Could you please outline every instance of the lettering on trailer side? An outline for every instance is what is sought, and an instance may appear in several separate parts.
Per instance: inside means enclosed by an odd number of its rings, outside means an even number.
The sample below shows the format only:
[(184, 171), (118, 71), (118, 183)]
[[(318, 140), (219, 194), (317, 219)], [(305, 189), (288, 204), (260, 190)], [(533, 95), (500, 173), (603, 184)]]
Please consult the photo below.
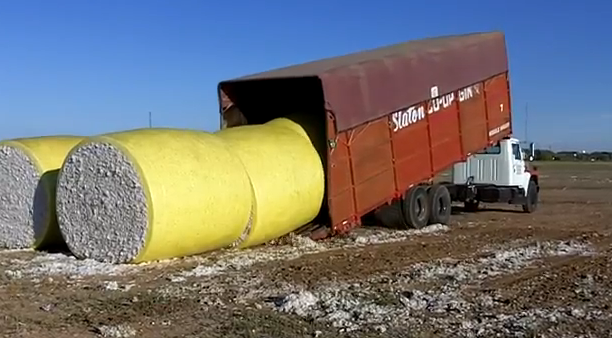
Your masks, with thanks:
[(510, 122), (507, 122), (503, 124), (502, 125), (492, 129), (491, 129), (488, 134), (490, 138), (491, 137), (498, 134), (503, 131), (509, 128), (510, 126)]
[(479, 85), (475, 85), (462, 89), (459, 90), (459, 102), (462, 102), (468, 100), (472, 98), (477, 94), (480, 94), (480, 87)]
[(456, 94), (452, 92), (439, 97), (439, 91), (437, 86), (433, 86), (430, 90), (431, 98), (426, 104), (415, 105), (408, 108), (397, 111), (391, 114), (391, 120), (394, 133), (424, 119), (425, 117), (426, 106), (430, 108), (427, 109), (427, 114), (432, 114), (449, 107), (453, 104), (458, 97), (459, 103), (471, 99), (480, 93), (480, 84), (477, 84), (458, 90)]
[(394, 127), (394, 132), (395, 132), (419, 121), (425, 118), (425, 107), (421, 105), (422, 106), (417, 106), (409, 107), (408, 109), (394, 113), (391, 116)]
[(455, 96), (454, 93), (450, 93), (440, 97), (438, 97), (431, 100), (429, 106), (428, 114), (431, 114), (439, 111), (442, 109), (448, 108), (455, 100)]

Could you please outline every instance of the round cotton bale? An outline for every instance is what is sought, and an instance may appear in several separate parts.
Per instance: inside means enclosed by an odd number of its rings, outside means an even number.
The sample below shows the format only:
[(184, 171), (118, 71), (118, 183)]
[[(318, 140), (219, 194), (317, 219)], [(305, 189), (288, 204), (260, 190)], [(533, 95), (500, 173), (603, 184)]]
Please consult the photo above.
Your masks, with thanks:
[(165, 128), (151, 128), (112, 133), (91, 138), (74, 148), (66, 159), (59, 174), (57, 192), (57, 210), (60, 229), (71, 251), (78, 257), (113, 263), (134, 263), (186, 256), (228, 246), (237, 240), (249, 222), (252, 202), (250, 181), (240, 159), (231, 153), (225, 144), (215, 135), (200, 131)]
[[(251, 125), (229, 128), (217, 132), (218, 136), (226, 142), (242, 161), (249, 175), (255, 196), (253, 221), (243, 240), (238, 246), (242, 248), (261, 244), (289, 233), (313, 220), (319, 212), (322, 204), (324, 192), (324, 173), (321, 161), (316, 151), (299, 125), (288, 120), (278, 124)], [(280, 125), (289, 125), (288, 129)]]
[(0, 247), (9, 249), (38, 248), (45, 248), (61, 245), (63, 241), (57, 225), (55, 213), (55, 188), (58, 169), (71, 149), (84, 138), (77, 136), (67, 136), (61, 135), (7, 140), (0, 142)]
[(320, 115), (297, 112), (288, 115), (282, 118), (276, 118), (266, 123), (266, 125), (272, 125), (292, 129), (309, 140), (317, 151), (323, 163), (326, 161), (327, 153), (326, 128), (326, 121)]
[(289, 118), (284, 117), (282, 118), (277, 118), (270, 121), (263, 125), (285, 128), (287, 128), (291, 130), (305, 138), (310, 139), (308, 134), (302, 125)]

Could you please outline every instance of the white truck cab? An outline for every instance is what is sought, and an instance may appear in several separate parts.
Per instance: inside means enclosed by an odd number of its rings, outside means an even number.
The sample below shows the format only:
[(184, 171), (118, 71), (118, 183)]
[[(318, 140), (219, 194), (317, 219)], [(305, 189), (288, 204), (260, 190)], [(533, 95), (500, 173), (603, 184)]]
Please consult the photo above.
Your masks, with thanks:
[[(537, 173), (534, 168), (530, 168), (525, 160), (526, 156), (518, 139), (512, 138), (505, 138), (481, 151), (471, 155), (465, 161), (454, 164), (452, 171), (452, 183), (449, 187), (453, 200), (463, 201), (467, 209), (476, 209), (479, 202), (521, 204), (525, 212), (533, 212), (537, 207), (539, 189)], [(533, 142), (530, 147), (533, 154)]]

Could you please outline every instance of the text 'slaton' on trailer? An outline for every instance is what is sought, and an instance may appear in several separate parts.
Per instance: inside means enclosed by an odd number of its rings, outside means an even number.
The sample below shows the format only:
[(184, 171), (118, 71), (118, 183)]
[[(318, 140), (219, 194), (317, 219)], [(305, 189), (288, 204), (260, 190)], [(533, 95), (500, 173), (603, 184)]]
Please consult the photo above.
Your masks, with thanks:
[[(424, 39), (283, 68), (222, 82), (218, 86), (222, 128), (263, 123), (280, 116), (293, 116), (306, 127), (323, 160), (326, 171), (326, 200), (321, 215), (327, 224), (319, 235), (344, 233), (361, 224), (364, 215), (373, 214), (385, 225), (420, 228), (428, 224), (449, 222), (452, 201), (463, 202), (467, 210), (473, 210), (482, 202), (498, 202), (522, 205), (525, 212), (533, 212), (537, 207), (539, 187), (537, 172), (527, 164), (518, 140), (511, 137), (512, 127), (508, 64), (505, 38), (502, 32), (486, 32)], [(452, 167), (452, 181), (434, 183), (434, 177)]]

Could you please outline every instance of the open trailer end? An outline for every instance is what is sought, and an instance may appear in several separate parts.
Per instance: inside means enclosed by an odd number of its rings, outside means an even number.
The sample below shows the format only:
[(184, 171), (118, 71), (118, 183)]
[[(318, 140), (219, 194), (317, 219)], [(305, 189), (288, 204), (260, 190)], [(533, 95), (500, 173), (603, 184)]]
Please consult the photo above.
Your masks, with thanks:
[[(218, 89), (223, 128), (246, 124), (264, 123), (276, 117), (301, 115), (304, 121), (308, 120), (309, 131), (326, 167), (326, 202), (321, 214), (328, 226), (319, 229), (314, 237), (345, 233), (361, 224), (364, 215), (374, 215), (386, 226), (419, 228), (434, 223), (449, 223), (452, 201), (464, 202), (466, 210), (477, 209), (479, 202), (521, 204), (525, 212), (534, 212), (538, 202), (539, 185), (537, 172), (528, 165), (518, 140), (511, 137), (512, 123), (507, 52), (503, 33), (499, 31), (423, 39), (338, 57), (325, 59), (248, 76), (220, 83)], [(433, 179), (447, 169), (452, 169), (452, 181), (440, 182)]]

